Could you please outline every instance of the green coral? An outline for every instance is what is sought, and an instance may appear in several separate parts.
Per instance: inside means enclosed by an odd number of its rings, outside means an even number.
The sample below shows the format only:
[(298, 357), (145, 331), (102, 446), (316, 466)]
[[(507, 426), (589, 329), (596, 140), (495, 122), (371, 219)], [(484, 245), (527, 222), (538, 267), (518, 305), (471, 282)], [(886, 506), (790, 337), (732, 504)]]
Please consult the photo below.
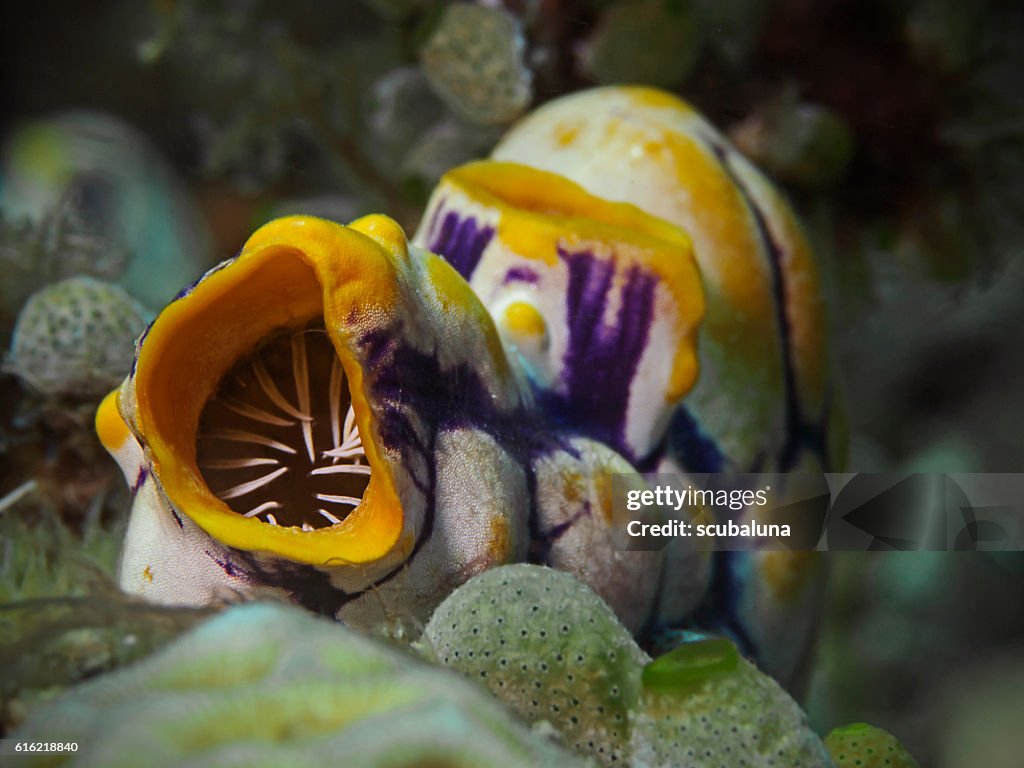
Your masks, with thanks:
[(685, 644), (651, 663), (607, 605), (592, 591), (569, 574), (540, 566), (514, 565), (489, 570), (457, 589), (434, 613), (419, 644), (429, 657), (478, 681), (529, 722), (553, 726), (566, 742), (605, 765), (709, 767), (722, 765), (815, 767), (831, 765), (822, 742), (808, 727), (805, 714), (779, 685), (741, 658), (734, 645), (724, 638), (710, 638)]
[(73, 277), (45, 287), (31, 296), (19, 315), (5, 368), (45, 395), (101, 395), (119, 383), (129, 370), (134, 354), (134, 340), (146, 325), (146, 311), (120, 287), (88, 277)]
[(883, 729), (864, 723), (855, 723), (834, 729), (825, 739), (825, 743), (838, 768), (917, 768), (918, 764), (914, 759), (893, 735)]
[(704, 685), (706, 681), (728, 676), (736, 671), (740, 663), (738, 650), (728, 639), (718, 637), (684, 643), (646, 666), (642, 674), (643, 687), (648, 691), (674, 693)]
[(801, 708), (772, 678), (763, 674), (739, 655), (732, 643), (720, 637), (684, 645), (648, 665), (643, 672), (644, 689), (632, 725), (632, 756), (635, 765), (695, 768), (717, 768), (721, 766), (819, 768), (832, 765), (820, 739), (813, 733)]
[(602, 599), (570, 574), (539, 566), (513, 565), (488, 570), (456, 591), (438, 607), (427, 626), (421, 643), (437, 661), (481, 682), (528, 722), (551, 722), (569, 744), (607, 764), (623, 763), (626, 754), (621, 749), (628, 740), (629, 707), (640, 691), (640, 668), (648, 659)]
[[(83, 684), (61, 699), (34, 712), (14, 737), (20, 740), (49, 741), (55, 733), (80, 745), (73, 757), (75, 766), (134, 766), (142, 758), (148, 766), (319, 766), (339, 763), (354, 766), (436, 765), (579, 766), (578, 760), (535, 735), (475, 686), (336, 624), (281, 604), (249, 604), (230, 608), (137, 665)], [(30, 755), (25, 766), (70, 764), (72, 753)]]

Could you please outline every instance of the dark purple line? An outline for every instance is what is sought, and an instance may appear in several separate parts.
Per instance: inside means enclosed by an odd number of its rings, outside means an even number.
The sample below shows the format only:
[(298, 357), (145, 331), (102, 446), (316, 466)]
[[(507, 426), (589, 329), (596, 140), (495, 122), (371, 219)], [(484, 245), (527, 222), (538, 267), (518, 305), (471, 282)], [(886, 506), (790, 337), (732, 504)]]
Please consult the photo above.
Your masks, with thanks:
[(449, 212), (444, 217), (439, 235), (431, 243), (431, 250), (445, 258), (464, 279), (469, 280), (478, 265), (483, 253), (493, 236), (495, 228), (487, 226), (480, 227), (474, 218), (470, 217), (461, 220), (456, 212)]
[(526, 283), (532, 285), (538, 285), (540, 280), (540, 276), (535, 270), (525, 267), (514, 267), (508, 270), (503, 280), (503, 285), (508, 285), (514, 283)]
[(443, 202), (439, 201), (432, 212), (427, 228), (426, 239), (427, 242), (432, 242), (436, 231), (437, 221), (441, 211), (443, 208)]
[(141, 467), (138, 472), (134, 482), (130, 490), (131, 496), (134, 497), (140, 490), (145, 481), (148, 476), (148, 472), (146, 467)]
[(749, 189), (731, 167), (727, 150), (715, 141), (705, 138), (705, 142), (710, 146), (723, 170), (737, 189), (754, 219), (758, 234), (768, 258), (771, 276), (776, 318), (780, 339), (780, 353), (783, 365), (784, 409), (786, 428), (785, 442), (779, 454), (778, 463), (779, 471), (786, 472), (795, 465), (804, 446), (808, 447), (818, 455), (826, 469), (828, 469), (824, 416), (820, 423), (809, 421), (802, 412), (798, 395), (792, 348), (792, 333), (787, 311), (787, 296), (783, 264), (783, 252), (772, 236), (765, 215), (756, 203)]
[(448, 212), (444, 217), (441, 222), (440, 230), (434, 238), (430, 241), (430, 250), (435, 253), (445, 256), (442, 248), (446, 248), (460, 220), (456, 212)]

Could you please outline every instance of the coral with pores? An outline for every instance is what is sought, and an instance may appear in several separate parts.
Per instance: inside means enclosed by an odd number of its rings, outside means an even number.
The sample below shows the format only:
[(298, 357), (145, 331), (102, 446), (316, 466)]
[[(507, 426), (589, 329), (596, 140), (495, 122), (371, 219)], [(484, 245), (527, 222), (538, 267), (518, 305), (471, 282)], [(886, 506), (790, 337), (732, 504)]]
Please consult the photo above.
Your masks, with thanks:
[(23, 765), (115, 768), (137, 765), (142, 758), (148, 766), (319, 766), (339, 764), (358, 766), (441, 765), (469, 768), (486, 764), (514, 767), (583, 765), (581, 761), (532, 733), (477, 687), (340, 626), (284, 605), (255, 604), (232, 607), (138, 664), (81, 685), (57, 701), (34, 712), (14, 736), (21, 741), (52, 741), (55, 734), (78, 745), (78, 752), (28, 754)]
[(747, 768), (828, 768), (832, 763), (819, 737), (810, 729), (805, 712), (777, 683), (741, 657), (729, 640), (713, 639), (686, 644), (651, 663), (643, 673), (644, 690), (631, 723), (631, 746), (634, 764), (659, 768), (730, 768), (737, 765)]
[(603, 601), (570, 574), (526, 564), (494, 568), (459, 587), (434, 613), (418, 645), (426, 656), (479, 682), (530, 723), (549, 723), (567, 743), (606, 766), (713, 768), (736, 765), (751, 768), (826, 768), (832, 765), (820, 739), (812, 731), (800, 706), (773, 680), (741, 657), (732, 642), (720, 637), (694, 640), (651, 662)]
[(641, 666), (649, 659), (609, 608), (597, 595), (569, 573), (528, 565), (513, 565), (490, 570), (470, 581), (438, 607), (424, 631), (421, 644), (427, 654), (442, 665), (450, 667), (481, 683), (530, 723), (549, 721), (567, 742), (606, 765), (626, 763), (629, 711), (639, 694)]
[(855, 723), (833, 729), (825, 739), (825, 744), (838, 768), (918, 768), (918, 763), (892, 734), (880, 728), (864, 723)]
[(75, 277), (47, 286), (30, 297), (19, 315), (4, 369), (15, 374), (44, 395), (65, 395), (94, 396), (103, 394), (119, 381), (133, 357), (133, 342), (146, 324), (146, 311), (123, 288), (88, 277)]

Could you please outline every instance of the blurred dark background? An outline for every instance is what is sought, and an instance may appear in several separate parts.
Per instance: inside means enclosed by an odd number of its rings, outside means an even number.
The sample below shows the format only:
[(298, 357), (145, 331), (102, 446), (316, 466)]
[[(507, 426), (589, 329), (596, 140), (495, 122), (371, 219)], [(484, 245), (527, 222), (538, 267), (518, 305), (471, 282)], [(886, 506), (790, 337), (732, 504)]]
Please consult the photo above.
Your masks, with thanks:
[[(694, 103), (787, 191), (819, 253), (831, 325), (833, 367), (848, 408), (851, 471), (1020, 472), (1024, 467), (1024, 344), (1024, 7), (1015, 2), (936, 0), (517, 0), (473, 4), (483, 15), (459, 17), (434, 0), (277, 4), (250, 0), (107, 2), (44, 2), (8, 6), (0, 32), (0, 134), (3, 144), (0, 338), (6, 346), (28, 295), (68, 274), (57, 245), (84, 242), (94, 249), (77, 262), (100, 272), (98, 254), (124, 248), (123, 264), (150, 257), (113, 224), (99, 232), (84, 212), (126, 203), (106, 186), (124, 187), (135, 201), (148, 189), (163, 202), (144, 236), (191, 249), (193, 273), (234, 252), (253, 228), (274, 214), (302, 210), (344, 220), (381, 209), (411, 227), (443, 169), (486, 153), (514, 117), (556, 95), (600, 83), (643, 82), (671, 89)], [(834, 556), (826, 623), (808, 709), (819, 730), (862, 719), (893, 730), (927, 766), (1018, 766), (1024, 708), (1024, 560), (1010, 553), (866, 553)], [(77, 529), (94, 523), (115, 530), (122, 505), (110, 467), (85, 430), (93, 403), (66, 396), (40, 398), (13, 375), (0, 378), (0, 498), (19, 489)], [(458, 45), (438, 43), (489, 45), (496, 65), (468, 86), (459, 76)], [(104, 182), (54, 172), (57, 156), (92, 174), (111, 162), (126, 166)], [(119, 158), (97, 157), (87, 136), (99, 132), (126, 149)], [(92, 554), (107, 564), (116, 548), (92, 540)], [(69, 110), (101, 114), (100, 121), (66, 120)], [(136, 293), (150, 313), (160, 305)], [(117, 265), (98, 276), (117, 280)]]

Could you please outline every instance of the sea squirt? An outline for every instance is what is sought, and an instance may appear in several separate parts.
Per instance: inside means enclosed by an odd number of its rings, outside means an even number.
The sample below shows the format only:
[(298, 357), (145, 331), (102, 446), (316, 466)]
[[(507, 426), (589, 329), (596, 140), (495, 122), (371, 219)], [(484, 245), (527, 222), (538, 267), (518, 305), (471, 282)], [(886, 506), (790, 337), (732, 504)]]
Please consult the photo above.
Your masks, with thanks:
[(255, 233), (238, 258), (219, 266), (170, 304), (141, 339), (132, 373), (98, 413), (99, 434), (121, 465), (136, 497), (120, 573), (123, 588), (161, 601), (203, 603), (228, 593), (274, 588), (311, 609), (363, 627), (396, 618), (421, 623), (450, 591), (478, 572), (503, 563), (529, 561), (571, 572), (592, 588), (633, 633), (669, 637), (692, 627), (724, 634), (787, 686), (800, 687), (820, 609), (824, 569), (811, 552), (709, 553), (677, 538), (662, 552), (630, 552), (617, 541), (612, 515), (612, 475), (652, 470), (670, 472), (819, 470), (834, 465), (833, 399), (826, 374), (821, 298), (812, 255), (782, 196), (695, 111), (674, 96), (645, 88), (603, 88), (554, 100), (514, 127), (489, 160), (448, 171), (434, 192), (412, 244), (387, 217), (371, 216), (344, 227), (308, 217), (278, 219)]
[(679, 462), (689, 471), (814, 471), (835, 463), (827, 426), (835, 408), (826, 366), (824, 308), (814, 256), (797, 220), (782, 194), (697, 110), (673, 94), (652, 88), (616, 86), (586, 90), (553, 100), (518, 122), (492, 152), (495, 161), (517, 163), (566, 177), (599, 198), (629, 203), (688, 232), (706, 291), (707, 311), (700, 332), (701, 375), (672, 425)]
[[(538, 402), (550, 412), (617, 450), (642, 469), (670, 473), (742, 472), (811, 473), (842, 468), (844, 435), (838, 399), (828, 375), (823, 297), (813, 252), (784, 196), (697, 110), (673, 94), (651, 88), (615, 86), (580, 91), (550, 101), (515, 124), (495, 148), (491, 161), (450, 170), (435, 190), (414, 241), (446, 257), (482, 298), (510, 349), (521, 358)], [(811, 552), (720, 552), (705, 562), (680, 538), (668, 545), (658, 606), (648, 626), (657, 635), (684, 627), (723, 632), (783, 683), (797, 690), (807, 667), (823, 594), (824, 565)], [(688, 235), (699, 272), (703, 315), (697, 336), (698, 359), (680, 366), (657, 336), (671, 330), (670, 313), (644, 298), (646, 276), (685, 267), (692, 249), (663, 249), (644, 271), (632, 274), (625, 287), (580, 255), (579, 238), (565, 219), (607, 220), (611, 215), (621, 227), (648, 234), (673, 225)], [(681, 305), (693, 304), (697, 293), (687, 281), (669, 281), (682, 295)], [(683, 370), (697, 371), (678, 397)]]
[[(661, 573), (660, 553), (621, 552), (612, 547), (608, 474), (633, 472), (633, 466), (611, 446), (553, 418), (537, 402), (517, 359), (509, 356), (489, 314), (463, 278), (442, 258), (408, 244), (400, 228), (388, 218), (371, 215), (346, 227), (310, 217), (281, 218), (256, 231), (238, 256), (213, 269), (165, 308), (139, 341), (131, 374), (99, 409), (96, 426), (103, 442), (120, 464), (135, 497), (119, 571), (122, 588), (159, 602), (200, 604), (252, 590), (275, 589), (308, 608), (362, 627), (398, 618), (424, 622), (436, 604), (467, 578), (494, 565), (532, 559), (575, 571), (637, 629), (652, 609)], [(692, 303), (668, 318), (685, 332), (670, 338), (677, 356), (694, 356), (688, 344), (700, 312), (699, 284), (692, 263), (681, 271), (696, 289)], [(612, 275), (633, 269), (642, 255), (620, 261), (613, 248), (598, 258)], [(671, 285), (655, 283), (651, 294), (672, 296)]]

